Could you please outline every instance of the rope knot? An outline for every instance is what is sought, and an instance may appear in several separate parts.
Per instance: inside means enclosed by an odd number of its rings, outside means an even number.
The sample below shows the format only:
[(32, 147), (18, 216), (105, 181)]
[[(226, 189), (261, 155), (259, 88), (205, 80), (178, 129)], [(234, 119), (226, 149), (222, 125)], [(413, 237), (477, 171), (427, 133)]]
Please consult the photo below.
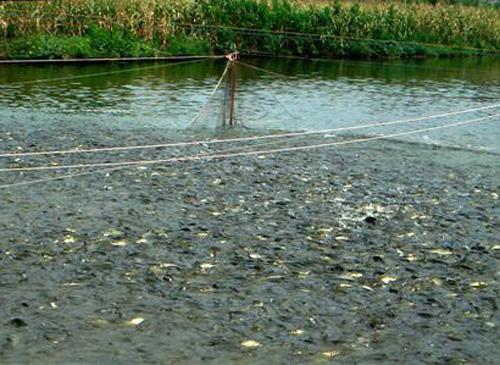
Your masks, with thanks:
[(232, 52), (234, 53), (226, 54), (225, 57), (226, 59), (232, 62), (237, 61), (238, 59), (238, 54), (240, 53), (236, 52)]

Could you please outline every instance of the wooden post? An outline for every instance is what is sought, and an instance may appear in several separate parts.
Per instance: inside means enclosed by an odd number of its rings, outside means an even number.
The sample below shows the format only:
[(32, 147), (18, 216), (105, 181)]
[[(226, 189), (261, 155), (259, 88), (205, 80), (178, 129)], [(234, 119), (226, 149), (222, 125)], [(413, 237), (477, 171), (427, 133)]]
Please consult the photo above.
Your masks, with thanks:
[(235, 102), (237, 82), (237, 67), (238, 51), (228, 55), (227, 58), (231, 63), (231, 86), (230, 99), (229, 122), (229, 126), (235, 126), (236, 122), (235, 119)]

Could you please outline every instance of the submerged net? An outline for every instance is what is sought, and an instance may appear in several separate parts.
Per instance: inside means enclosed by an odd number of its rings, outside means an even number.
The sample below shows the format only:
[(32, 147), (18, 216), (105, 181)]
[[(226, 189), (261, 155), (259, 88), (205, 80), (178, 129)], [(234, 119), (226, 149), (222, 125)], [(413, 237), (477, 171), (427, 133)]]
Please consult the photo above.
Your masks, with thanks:
[[(197, 118), (193, 121), (192, 126), (196, 126), (198, 128), (215, 128), (231, 126), (231, 104), (232, 82), (232, 77), (236, 77), (232, 73), (232, 68), (235, 64), (228, 63), (215, 88), (201, 110)], [(240, 120), (241, 120), (237, 114), (237, 103), (235, 101), (233, 117), (233, 125), (238, 125)]]

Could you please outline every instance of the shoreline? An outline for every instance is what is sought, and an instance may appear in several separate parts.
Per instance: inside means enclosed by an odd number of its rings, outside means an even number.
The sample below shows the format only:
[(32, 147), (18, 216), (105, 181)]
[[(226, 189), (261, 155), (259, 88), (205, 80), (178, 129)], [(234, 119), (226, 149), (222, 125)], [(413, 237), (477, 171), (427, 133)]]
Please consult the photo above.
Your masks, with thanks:
[[(224, 0), (180, 1), (159, 3), (154, 8), (137, 0), (130, 0), (108, 7), (103, 0), (97, 0), (92, 7), (81, 7), (78, 2), (65, 1), (56, 6), (51, 3), (6, 3), (0, 7), (0, 37), (3, 41), (0, 50), (0, 56), (7, 59), (45, 59), (123, 57), (221, 54), (238, 48), (242, 53), (263, 53), (274, 56), (280, 55), (345, 59), (401, 59), (480, 56), (499, 53), (500, 9), (456, 5), (402, 4), (383, 4), (376, 8), (366, 5), (347, 5), (339, 2), (306, 6), (296, 2), (268, 2), (253, 0), (234, 0), (229, 7)], [(456, 26), (451, 31), (447, 24), (451, 22)]]
[[(210, 59), (224, 59), (226, 55), (207, 54), (209, 55), (182, 55), (150, 57), (110, 57), (88, 58), (65, 58), (31, 59), (6, 59), (0, 58), (0, 65), (33, 64), (33, 65), (42, 64), (74, 64), (83, 63), (122, 63), (140, 62), (175, 61), (197, 60)], [(384, 62), (405, 61), (423, 61), (436, 59), (423, 56), (418, 56), (404, 59), (396, 57), (372, 59), (358, 58), (345, 58), (304, 56), (284, 55), (277, 55), (253, 53), (247, 54), (240, 52), (240, 56), (250, 58), (267, 60), (278, 59), (283, 59), (311, 61), (350, 61), (371, 62), (369, 61), (384, 63)], [(496, 53), (487, 53), (482, 55), (452, 56), (444, 56), (438, 58), (440, 59), (454, 59), (461, 58), (476, 59), (496, 57)]]

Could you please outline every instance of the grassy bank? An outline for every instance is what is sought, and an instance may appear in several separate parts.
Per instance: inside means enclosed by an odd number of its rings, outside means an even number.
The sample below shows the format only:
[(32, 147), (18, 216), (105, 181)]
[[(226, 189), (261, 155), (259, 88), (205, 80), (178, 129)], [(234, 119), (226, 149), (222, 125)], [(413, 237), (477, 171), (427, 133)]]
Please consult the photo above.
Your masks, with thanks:
[(435, 5), (403, 2), (389, 3), (346, 4), (332, 1), (306, 5), (302, 2), (243, 0), (149, 0), (95, 0), (91, 1), (59, 0), (59, 1), (27, 3), (4, 3), (0, 5), (0, 53), (3, 58), (42, 58), (150, 56), (219, 53), (237, 48), (244, 52), (319, 57), (369, 58), (473, 55), (500, 50), (500, 10), (493, 8), (442, 4)]

